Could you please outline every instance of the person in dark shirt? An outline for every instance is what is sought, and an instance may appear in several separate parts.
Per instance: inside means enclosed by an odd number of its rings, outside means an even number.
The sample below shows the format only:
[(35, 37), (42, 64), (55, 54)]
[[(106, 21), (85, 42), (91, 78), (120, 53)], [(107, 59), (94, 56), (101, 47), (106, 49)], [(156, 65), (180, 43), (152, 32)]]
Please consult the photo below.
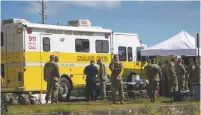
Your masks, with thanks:
[(90, 65), (86, 66), (84, 70), (84, 74), (86, 75), (86, 93), (85, 91), (86, 95), (85, 94), (86, 98), (86, 102), (90, 101), (89, 100), (89, 97), (91, 97), (91, 100), (95, 101), (96, 84), (96, 76), (98, 73), (98, 69), (95, 65), (94, 66), (95, 62), (96, 61), (92, 60), (90, 61)]

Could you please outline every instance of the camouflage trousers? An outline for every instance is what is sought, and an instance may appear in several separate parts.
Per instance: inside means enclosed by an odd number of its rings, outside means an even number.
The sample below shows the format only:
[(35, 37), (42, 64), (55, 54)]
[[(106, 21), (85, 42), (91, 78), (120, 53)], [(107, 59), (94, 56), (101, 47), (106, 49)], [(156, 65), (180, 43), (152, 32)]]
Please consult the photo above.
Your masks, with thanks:
[(6, 100), (6, 96), (3, 92), (1, 95), (1, 115), (2, 115), (6, 112), (8, 112)]
[(116, 79), (112, 79), (112, 99), (113, 103), (116, 103), (116, 91), (118, 91), (121, 103), (122, 102), (123, 102), (124, 95), (123, 92), (123, 81), (121, 80)]
[(51, 97), (51, 103), (58, 103), (58, 99), (59, 87), (59, 82), (57, 81), (53, 81), (52, 83), (48, 83), (47, 87), (48, 89), (46, 96), (45, 100), (46, 98), (46, 104), (50, 99)]
[(189, 89), (189, 85), (188, 87), (189, 83), (188, 84), (189, 80), (189, 74), (186, 74), (185, 81), (185, 89), (188, 90)]
[(101, 96), (103, 100), (106, 100), (106, 82), (105, 81), (101, 81), (100, 84), (100, 90)]
[(169, 96), (171, 92), (174, 92), (178, 91), (178, 84), (177, 77), (174, 77), (174, 79), (168, 79), (168, 84), (169, 94)]
[(149, 91), (151, 95), (150, 94), (151, 102), (154, 102), (156, 99), (159, 88), (159, 81), (158, 81), (154, 79), (153, 79), (151, 80), (150, 81), (150, 85), (149, 83), (150, 90), (151, 91)]
[(178, 89), (180, 90), (184, 90), (185, 88), (185, 75), (178, 75)]

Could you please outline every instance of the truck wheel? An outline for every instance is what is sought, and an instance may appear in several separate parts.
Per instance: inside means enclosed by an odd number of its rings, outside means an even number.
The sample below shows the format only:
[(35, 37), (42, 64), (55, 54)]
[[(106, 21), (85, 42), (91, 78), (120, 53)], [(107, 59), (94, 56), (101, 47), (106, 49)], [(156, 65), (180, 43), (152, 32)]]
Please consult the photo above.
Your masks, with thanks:
[(68, 101), (70, 97), (71, 91), (70, 83), (69, 82), (66, 78), (62, 77), (60, 80), (59, 96), (59, 101), (63, 102)]

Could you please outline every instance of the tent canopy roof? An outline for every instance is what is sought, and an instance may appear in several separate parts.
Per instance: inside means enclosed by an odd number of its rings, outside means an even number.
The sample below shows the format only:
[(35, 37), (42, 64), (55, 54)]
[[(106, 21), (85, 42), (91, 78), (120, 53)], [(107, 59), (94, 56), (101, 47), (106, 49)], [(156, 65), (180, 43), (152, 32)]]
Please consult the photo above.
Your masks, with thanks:
[(195, 42), (195, 38), (187, 33), (188, 32), (182, 31), (181, 32), (170, 38), (169, 39), (157, 44), (142, 50), (142, 55), (145, 56), (156, 56), (160, 55), (160, 56), (177, 55), (196, 55), (196, 49)]

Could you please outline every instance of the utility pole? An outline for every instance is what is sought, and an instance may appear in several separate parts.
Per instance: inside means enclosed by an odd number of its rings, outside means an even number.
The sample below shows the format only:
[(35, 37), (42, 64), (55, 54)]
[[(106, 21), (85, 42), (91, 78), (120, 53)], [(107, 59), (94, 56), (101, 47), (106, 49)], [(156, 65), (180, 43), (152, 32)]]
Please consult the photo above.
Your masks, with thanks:
[[(199, 79), (200, 80), (201, 75), (201, 63), (200, 50), (201, 46), (200, 42), (201, 44), (200, 37), (200, 33), (197, 33), (196, 38), (197, 38), (197, 42), (198, 54), (198, 66), (199, 64), (198, 75)], [(200, 81), (199, 80), (199, 83), (200, 83)]]
[(42, 16), (42, 24), (45, 24), (46, 22), (47, 16), (45, 14), (46, 5), (44, 4), (44, 0), (41, 1), (43, 2), (39, 2), (38, 0), (38, 3), (42, 5), (42, 10), (41, 11), (43, 12), (39, 13), (41, 12), (37, 13)]

